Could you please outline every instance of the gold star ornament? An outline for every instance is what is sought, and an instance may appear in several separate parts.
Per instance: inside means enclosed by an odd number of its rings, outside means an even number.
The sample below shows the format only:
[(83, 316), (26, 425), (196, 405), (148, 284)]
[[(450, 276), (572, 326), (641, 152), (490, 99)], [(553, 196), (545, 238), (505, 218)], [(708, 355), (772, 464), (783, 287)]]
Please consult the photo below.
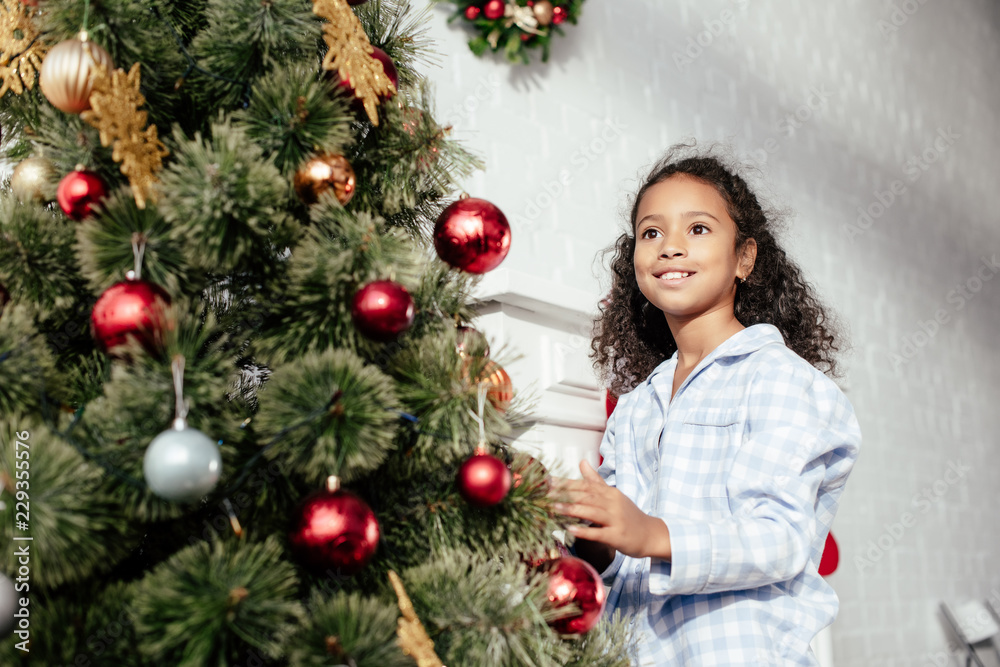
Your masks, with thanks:
[(47, 48), (39, 37), (39, 32), (31, 18), (34, 8), (24, 4), (19, 0), (0, 0), (0, 99), (10, 90), (19, 96), (27, 89), (33, 89)]
[(128, 73), (120, 69), (109, 74), (106, 68), (99, 67), (94, 79), (92, 92), (90, 98), (91, 110), (82, 113), (81, 117), (99, 131), (102, 145), (106, 147), (113, 144), (112, 156), (115, 161), (121, 163), (120, 172), (128, 178), (138, 209), (144, 209), (147, 200), (155, 199), (154, 183), (158, 180), (156, 175), (162, 166), (162, 159), (169, 154), (163, 143), (159, 140), (156, 125), (147, 125), (147, 112), (138, 109), (145, 104), (145, 97), (139, 92), (141, 80), (140, 63), (135, 63)]

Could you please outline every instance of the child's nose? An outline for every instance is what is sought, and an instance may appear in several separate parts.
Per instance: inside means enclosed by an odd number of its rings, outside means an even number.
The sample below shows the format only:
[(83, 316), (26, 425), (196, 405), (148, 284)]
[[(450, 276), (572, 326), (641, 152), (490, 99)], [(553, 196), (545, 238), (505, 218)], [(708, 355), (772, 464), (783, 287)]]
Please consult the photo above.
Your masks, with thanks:
[(660, 249), (660, 253), (661, 257), (668, 258), (683, 256), (686, 252), (682, 239), (678, 238), (674, 235), (664, 236)]

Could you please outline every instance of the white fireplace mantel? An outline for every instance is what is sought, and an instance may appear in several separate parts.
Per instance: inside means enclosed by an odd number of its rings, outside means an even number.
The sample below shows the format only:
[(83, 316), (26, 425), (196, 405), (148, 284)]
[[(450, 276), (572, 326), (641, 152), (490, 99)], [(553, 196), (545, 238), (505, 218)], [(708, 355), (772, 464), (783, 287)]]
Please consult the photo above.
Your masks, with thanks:
[(498, 269), (485, 275), (473, 295), (478, 316), (475, 326), (490, 339), (494, 357), (498, 357), (511, 378), (515, 391), (530, 398), (537, 423), (518, 437), (514, 445), (537, 456), (556, 474), (578, 476), (577, 467), (581, 458), (597, 465), (599, 445), (606, 421), (603, 389), (599, 386), (589, 357), (591, 330), (599, 299), (597, 295), (513, 270)]

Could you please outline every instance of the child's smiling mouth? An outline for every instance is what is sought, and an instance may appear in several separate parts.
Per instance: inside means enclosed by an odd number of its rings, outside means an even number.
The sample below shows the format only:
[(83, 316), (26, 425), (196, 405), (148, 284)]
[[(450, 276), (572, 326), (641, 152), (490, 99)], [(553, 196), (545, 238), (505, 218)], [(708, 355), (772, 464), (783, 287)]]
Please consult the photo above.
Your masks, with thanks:
[(691, 271), (667, 271), (658, 274), (656, 277), (659, 281), (665, 282), (669, 284), (677, 284), (686, 280), (696, 272)]

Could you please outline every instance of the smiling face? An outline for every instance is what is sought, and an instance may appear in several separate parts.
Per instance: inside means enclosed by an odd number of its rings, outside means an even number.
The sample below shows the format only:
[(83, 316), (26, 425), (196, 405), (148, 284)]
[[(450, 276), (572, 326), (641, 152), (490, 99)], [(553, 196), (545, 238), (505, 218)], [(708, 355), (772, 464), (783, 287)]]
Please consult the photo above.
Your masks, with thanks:
[(756, 246), (752, 239), (747, 241), (738, 256), (735, 246), (737, 229), (724, 200), (712, 185), (685, 174), (676, 174), (647, 189), (637, 210), (633, 261), (638, 288), (648, 300), (665, 314), (671, 326), (712, 313), (733, 317), (737, 278), (745, 278), (752, 269)]

